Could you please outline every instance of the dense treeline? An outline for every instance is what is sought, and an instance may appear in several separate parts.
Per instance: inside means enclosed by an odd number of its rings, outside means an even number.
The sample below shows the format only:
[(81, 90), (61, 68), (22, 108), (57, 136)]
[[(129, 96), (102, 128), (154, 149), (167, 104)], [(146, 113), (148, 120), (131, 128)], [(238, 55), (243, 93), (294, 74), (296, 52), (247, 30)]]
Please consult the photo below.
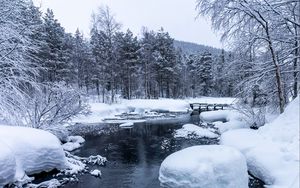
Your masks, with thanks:
[(200, 13), (211, 17), (215, 28), (224, 31), (223, 39), (228, 39), (231, 48), (230, 52), (207, 47), (205, 51), (197, 52), (184, 48), (193, 44), (173, 42), (174, 40), (163, 28), (156, 32), (144, 29), (139, 39), (129, 30), (123, 32), (120, 25), (107, 7), (100, 8), (92, 17), (90, 36), (86, 37), (78, 30), (73, 34), (67, 33), (55, 17), (54, 13), (50, 10), (42, 14), (38, 8), (29, 0), (0, 0), (0, 110), (1, 116), (7, 119), (13, 119), (20, 124), (29, 124), (35, 127), (42, 127), (46, 125), (63, 123), (75, 114), (84, 112), (85, 107), (84, 100), (85, 96), (97, 96), (100, 102), (112, 103), (121, 98), (178, 98), (203, 96), (240, 96), (246, 98), (252, 97), (253, 101), (268, 102), (274, 102), (282, 111), (290, 96), (295, 98), (299, 92), (299, 2), (290, 0), (282, 4), (280, 0), (273, 1), (211, 1), (199, 0), (198, 9)]
[(201, 95), (234, 95), (227, 89), (229, 82), (224, 82), (223, 86), (219, 87), (222, 71), (222, 66), (229, 62), (226, 53), (216, 49), (207, 47), (205, 51), (197, 53), (186, 53), (174, 45), (174, 39), (162, 29), (156, 32), (143, 29), (142, 37), (138, 38), (129, 30), (123, 32), (120, 25), (115, 19), (108, 7), (101, 7), (97, 13), (92, 15), (92, 26), (89, 37), (84, 37), (79, 29), (73, 34), (67, 33), (56, 18), (52, 10), (47, 10), (44, 14), (29, 0), (1, 0), (0, 15), (0, 100), (1, 117), (21, 125), (25, 124), (35, 127), (41, 128), (64, 123), (75, 114), (85, 112), (86, 106), (84, 100), (87, 96), (98, 96), (99, 102), (112, 103), (121, 98), (131, 99), (136, 98), (157, 98), (161, 97), (172, 98), (195, 97)]
[(186, 97), (204, 95), (216, 95), (221, 92), (214, 88), (215, 82), (212, 67), (222, 63), (219, 57), (225, 53), (213, 54), (208, 51), (203, 53), (187, 55), (174, 46), (174, 39), (169, 36), (169, 34), (162, 29), (156, 32), (144, 29), (140, 40), (129, 30), (122, 32), (120, 25), (115, 19), (108, 7), (104, 8), (100, 8), (97, 14), (92, 15), (92, 28), (90, 34), (90, 39), (85, 39), (78, 29), (73, 35), (64, 32), (64, 28), (56, 20), (52, 11), (48, 10), (42, 18), (40, 28), (44, 36), (40, 36), (41, 44), (38, 49), (37, 56), (40, 62), (39, 64), (43, 69), (40, 74), (41, 82), (53, 83), (54, 82), (63, 82), (67, 85), (78, 88), (83, 91), (88, 95), (98, 95), (101, 102), (113, 103), (119, 97), (128, 99), (135, 98), (157, 98), (161, 97), (172, 98)]

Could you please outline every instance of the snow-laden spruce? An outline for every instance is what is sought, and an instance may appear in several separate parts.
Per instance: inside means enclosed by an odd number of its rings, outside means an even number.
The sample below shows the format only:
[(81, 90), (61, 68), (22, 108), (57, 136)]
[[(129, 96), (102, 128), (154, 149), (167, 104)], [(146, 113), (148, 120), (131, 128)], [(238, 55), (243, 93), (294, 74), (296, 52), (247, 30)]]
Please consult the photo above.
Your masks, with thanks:
[(193, 146), (174, 153), (166, 158), (161, 165), (159, 172), (159, 179), (162, 185), (167, 187), (178, 188), (248, 188), (248, 177), (246, 160), (242, 154), (237, 150), (231, 147), (216, 145), (204, 145), (202, 146)]
[(299, 188), (299, 118), (299, 96), (287, 106), (284, 113), (280, 115), (272, 122), (260, 128), (256, 131), (247, 129), (241, 129), (225, 132), (221, 137), (221, 144), (228, 145), (236, 148), (244, 154), (247, 160), (249, 171), (255, 176), (261, 179), (272, 188)]
[(203, 138), (201, 137), (210, 138), (216, 138), (219, 136), (207, 128), (203, 128), (193, 124), (184, 124), (182, 128), (175, 131), (175, 133), (174, 137), (177, 138), (191, 138), (189, 137), (198, 138)]
[(0, 126), (0, 186), (17, 181), (20, 181), (26, 179), (28, 175), (45, 171), (49, 171), (53, 169), (57, 169), (61, 170), (67, 168), (67, 164), (66, 157), (60, 142), (57, 137), (48, 132), (41, 130), (23, 127), (4, 126)]

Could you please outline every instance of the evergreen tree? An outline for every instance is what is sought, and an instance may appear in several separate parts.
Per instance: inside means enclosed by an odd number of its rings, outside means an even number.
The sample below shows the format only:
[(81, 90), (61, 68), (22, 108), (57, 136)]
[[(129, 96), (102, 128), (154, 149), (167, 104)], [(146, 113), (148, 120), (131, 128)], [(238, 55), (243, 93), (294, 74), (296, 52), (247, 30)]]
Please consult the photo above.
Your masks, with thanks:
[(118, 70), (116, 65), (117, 63), (115, 54), (116, 52), (114, 37), (117, 32), (118, 32), (120, 28), (120, 24), (116, 22), (116, 21), (109, 8), (107, 7), (100, 7), (99, 12), (92, 17), (93, 19), (91, 34), (91, 42), (93, 49), (93, 53), (95, 57), (98, 69), (100, 69), (102, 74), (106, 74), (101, 76), (97, 75), (95, 77), (95, 81), (98, 95), (100, 95), (99, 89), (99, 85), (101, 81), (102, 93), (102, 101), (105, 101), (104, 96), (105, 98), (105, 89), (111, 92), (110, 100), (112, 103), (115, 101), (117, 73)]
[(213, 83), (212, 66), (212, 55), (209, 53), (205, 53), (201, 55), (200, 66), (199, 64), (198, 71), (199, 81), (202, 86), (201, 91), (201, 95), (208, 96), (211, 94), (213, 87)]
[(116, 37), (118, 59), (117, 60), (118, 63), (121, 71), (118, 78), (122, 84), (122, 93), (125, 98), (130, 99), (131, 99), (134, 93), (133, 91), (138, 89), (138, 82), (137, 84), (138, 79), (139, 67), (138, 63), (139, 57), (139, 51), (140, 47), (138, 42), (137, 37), (134, 37), (132, 32), (129, 29), (125, 34), (121, 33), (118, 33)]
[(156, 44), (154, 54), (153, 53), (155, 60), (154, 65), (154, 69), (155, 69), (157, 74), (156, 76), (156, 80), (158, 84), (159, 96), (162, 97), (167, 97), (167, 98), (171, 97), (170, 94), (170, 90), (171, 86), (174, 82), (173, 81), (175, 74), (176, 74), (174, 69), (176, 62), (176, 51), (174, 45), (174, 39), (171, 38), (168, 33), (161, 29), (156, 35)]
[(144, 96), (144, 97), (148, 99), (153, 98), (157, 98), (158, 96), (158, 91), (157, 93), (155, 86), (156, 88), (155, 73), (153, 63), (155, 60), (153, 55), (155, 50), (156, 41), (155, 34), (153, 31), (149, 31), (145, 28), (143, 28), (143, 37), (140, 42), (141, 48), (139, 51), (140, 53), (141, 71), (140, 80), (143, 80)]
[(74, 40), (74, 45), (72, 57), (72, 61), (74, 69), (74, 73), (75, 79), (79, 89), (82, 89), (85, 85), (87, 94), (88, 94), (89, 88), (89, 87), (91, 83), (92, 76), (95, 71), (93, 65), (93, 63), (91, 49), (89, 42), (85, 40), (83, 36), (80, 32), (78, 28), (75, 33)]
[(43, 82), (57, 82), (62, 81), (64, 76), (68, 71), (68, 66), (64, 58), (64, 50), (67, 49), (65, 41), (65, 34), (64, 29), (58, 22), (54, 17), (53, 10), (48, 9), (43, 18), (44, 23), (43, 26), (43, 30), (45, 34), (43, 40), (44, 44), (41, 50), (40, 58), (42, 59), (43, 67), (46, 71), (43, 71)]

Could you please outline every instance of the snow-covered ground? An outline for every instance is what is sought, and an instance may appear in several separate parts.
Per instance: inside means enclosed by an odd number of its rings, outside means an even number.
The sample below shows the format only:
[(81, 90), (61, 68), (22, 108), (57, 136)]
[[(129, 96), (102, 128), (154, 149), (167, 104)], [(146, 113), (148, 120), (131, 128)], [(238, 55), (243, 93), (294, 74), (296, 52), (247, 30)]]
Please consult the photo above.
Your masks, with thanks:
[(8, 183), (11, 183), (17, 181), (23, 181), (29, 178), (26, 176), (28, 175), (45, 171), (49, 171), (55, 168), (58, 169), (63, 169), (67, 168), (67, 164), (66, 157), (60, 142), (57, 137), (48, 132), (36, 129), (29, 128), (23, 127), (8, 126), (0, 125), (0, 187)]
[(188, 188), (200, 188), (248, 188), (248, 178), (246, 160), (242, 154), (237, 150), (231, 147), (216, 145), (204, 145), (202, 146), (194, 146), (179, 151), (172, 154), (165, 159), (161, 165), (159, 172), (159, 179), (162, 185), (167, 187)]
[(184, 124), (182, 128), (175, 131), (175, 135), (173, 136), (179, 138), (177, 137), (187, 138), (191, 137), (196, 138), (203, 138), (201, 137), (210, 138), (216, 138), (219, 136), (213, 132), (209, 128), (205, 128), (192, 124)]
[(204, 97), (199, 98), (183, 99), (139, 99), (127, 100), (123, 99), (117, 104), (113, 104), (109, 105), (109, 104), (90, 102), (90, 107), (91, 114), (84, 116), (80, 116), (72, 120), (72, 123), (97, 123), (101, 122), (105, 119), (110, 118), (116, 118), (115, 114), (116, 115), (124, 113), (129, 113), (142, 114), (147, 117), (147, 116), (151, 116), (155, 115), (150, 111), (158, 111), (181, 112), (186, 112), (190, 108), (189, 104), (194, 102), (203, 103), (208, 103), (212, 104), (216, 103), (225, 104), (232, 104), (235, 100), (235, 98), (224, 98)]
[(272, 188), (299, 188), (299, 110), (299, 96), (287, 106), (284, 113), (280, 115), (273, 121), (260, 128), (256, 131), (247, 129), (239, 129), (226, 132), (221, 136), (221, 144), (235, 147), (243, 153), (247, 159), (248, 168), (252, 174), (261, 179)]

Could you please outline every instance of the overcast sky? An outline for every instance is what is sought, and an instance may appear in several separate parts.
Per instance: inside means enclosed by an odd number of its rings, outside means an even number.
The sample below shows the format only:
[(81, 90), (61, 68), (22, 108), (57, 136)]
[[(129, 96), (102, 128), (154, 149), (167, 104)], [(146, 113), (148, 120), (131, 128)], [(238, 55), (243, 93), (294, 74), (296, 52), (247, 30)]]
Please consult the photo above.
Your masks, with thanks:
[(75, 32), (76, 28), (78, 28), (87, 35), (89, 34), (91, 16), (92, 12), (96, 12), (98, 7), (105, 5), (109, 6), (116, 17), (117, 21), (121, 22), (124, 30), (129, 29), (136, 34), (139, 34), (143, 26), (156, 31), (162, 27), (170, 33), (171, 37), (180, 40), (192, 42), (217, 47), (223, 47), (219, 41), (219, 37), (211, 30), (209, 21), (202, 18), (195, 19), (197, 14), (195, 10), (195, 0), (34, 0), (35, 4), (40, 7), (41, 7), (44, 12), (47, 8), (51, 8), (59, 22), (65, 27), (67, 32)]

